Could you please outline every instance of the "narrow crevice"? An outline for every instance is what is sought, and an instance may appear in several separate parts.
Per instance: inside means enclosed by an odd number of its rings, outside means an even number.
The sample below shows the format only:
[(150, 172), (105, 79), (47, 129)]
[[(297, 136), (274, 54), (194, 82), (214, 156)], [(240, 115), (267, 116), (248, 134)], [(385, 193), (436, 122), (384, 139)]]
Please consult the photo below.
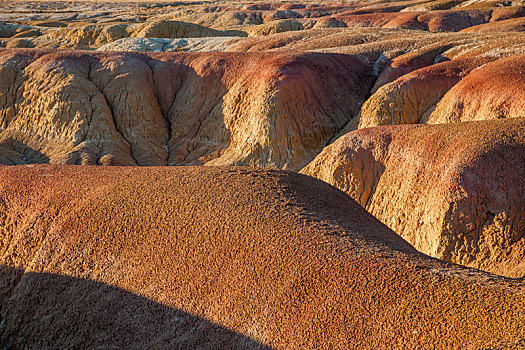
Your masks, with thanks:
[[(185, 138), (185, 139), (189, 140), (193, 140), (199, 133), (201, 129), (203, 124), (208, 118), (210, 114), (217, 106), (223, 102), (224, 94), (220, 94), (220, 96), (216, 103), (212, 105), (212, 107), (204, 114), (204, 118), (199, 118), (198, 120), (198, 124), (196, 132), (195, 130), (195, 136), (190, 139), (187, 134)], [(184, 164), (187, 160), (188, 156), (190, 155), (191, 151), (188, 151), (183, 160)], [(198, 114), (199, 116), (202, 115), (202, 111), (204, 104), (202, 104)], [(210, 151), (208, 149), (208, 151), (206, 153)]]
[[(145, 62), (150, 69), (153, 86), (155, 87), (154, 92), (156, 101), (162, 116), (166, 123), (167, 131), (168, 135), (167, 140), (164, 146), (167, 154), (166, 163), (167, 167), (169, 164), (170, 156), (169, 143), (171, 139), (172, 135), (172, 126), (171, 121), (169, 117), (169, 108), (166, 112), (162, 107), (159, 96), (159, 87), (156, 81), (153, 67), (151, 63), (152, 57), (148, 56), (145, 61)], [(175, 93), (175, 98), (178, 91), (178, 88)]]
[(125, 137), (123, 132), (119, 128), (117, 121), (115, 117), (115, 112), (112, 105), (110, 104), (106, 95), (104, 92), (104, 88), (98, 85), (95, 81), (92, 76), (92, 62), (88, 58), (89, 64), (89, 69), (87, 79), (97, 88), (104, 100), (105, 104), (108, 108), (110, 110), (110, 114), (116, 131), (119, 133), (123, 140), (127, 143), (130, 148), (130, 154), (131, 158), (135, 161), (136, 165), (140, 165), (139, 164), (133, 153), (133, 148), (131, 142)]
[(24, 86), (26, 79), (27, 81), (26, 68), (38, 59), (33, 57), (25, 62), (21, 57), (16, 57), (16, 66), (17, 72), (14, 81), (15, 88), (13, 94), (13, 103), (14, 115), (13, 120), (5, 120), (6, 123), (5, 128), (6, 130), (8, 128), (12, 121), (16, 119), (19, 113), (19, 105), (22, 101), (20, 100), (19, 95), (20, 89), (22, 89), (21, 95), (25, 86)]

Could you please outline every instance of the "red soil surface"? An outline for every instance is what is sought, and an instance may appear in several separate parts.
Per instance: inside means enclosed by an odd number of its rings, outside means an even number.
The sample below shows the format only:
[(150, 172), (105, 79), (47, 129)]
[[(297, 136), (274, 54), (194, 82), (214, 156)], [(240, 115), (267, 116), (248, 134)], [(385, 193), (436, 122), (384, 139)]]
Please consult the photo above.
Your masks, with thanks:
[[(0, 275), (3, 290), (1, 343), (8, 347), (28, 347), (87, 348), (91, 347), (160, 348), (207, 346), (259, 348), (264, 344), (276, 349), (395, 348), (475, 349), (518, 344), (525, 336), (525, 286), (523, 281), (506, 279), (440, 261), (419, 253), (342, 192), (321, 181), (295, 173), (244, 168), (188, 167), (155, 168), (52, 166), (0, 167), (1, 241), (0, 258), (7, 272)], [(162, 317), (156, 318), (149, 311), (158, 309)]]

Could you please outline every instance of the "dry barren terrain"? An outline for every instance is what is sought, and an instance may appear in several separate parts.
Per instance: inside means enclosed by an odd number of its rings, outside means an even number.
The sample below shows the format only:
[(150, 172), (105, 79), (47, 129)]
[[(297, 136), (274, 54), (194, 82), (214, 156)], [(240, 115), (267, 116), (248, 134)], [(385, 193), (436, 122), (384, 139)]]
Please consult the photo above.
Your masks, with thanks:
[(282, 1), (204, 1), (0, 0), (0, 349), (525, 349), (525, 2), (520, 0)]

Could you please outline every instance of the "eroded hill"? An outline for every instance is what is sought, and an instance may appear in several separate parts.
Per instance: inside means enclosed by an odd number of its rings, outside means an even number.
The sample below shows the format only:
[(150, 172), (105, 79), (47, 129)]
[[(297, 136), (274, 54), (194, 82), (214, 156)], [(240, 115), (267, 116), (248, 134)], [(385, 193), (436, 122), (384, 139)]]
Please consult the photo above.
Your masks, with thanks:
[(311, 163), (302, 172), (326, 181), (343, 190), (369, 211), (419, 250), (427, 254), (449, 261), (512, 277), (525, 277), (525, 185), (522, 180), (525, 173), (525, 122), (522, 117), (502, 120), (426, 126), (388, 126), (364, 129), (348, 133), (329, 146)]
[(418, 252), (341, 191), (308, 176), (282, 171), (211, 167), (89, 167), (34, 165), (0, 168), (0, 201), (2, 208), (0, 257), (2, 294), (1, 305), (3, 324), (0, 339), (6, 347), (67, 347), (184, 348), (196, 346), (211, 348), (326, 348), (398, 348), (431, 347), (439, 349), (461, 348), (518, 347), (524, 336), (524, 281), (505, 279), (430, 258)]
[[(380, 28), (405, 29), (429, 32), (523, 32), (523, 21), (525, 17), (524, 3), (520, 0), (445, 1), (441, 0), (430, 1), (412, 0), (395, 2), (379, 0), (332, 3), (320, 2), (285, 3), (281, 2), (260, 3), (213, 1), (202, 2), (140, 1), (15, 1), (0, 2), (0, 19), (5, 22), (0, 28), (1, 45), (9, 47), (36, 47), (93, 49), (117, 41), (129, 41), (133, 38), (173, 38), (231, 36), (263, 36), (282, 32), (307, 31), (326, 28)], [(185, 45), (176, 45), (168, 50), (183, 50)]]
[(368, 66), (356, 57), (338, 54), (256, 53), (156, 54), (85, 53), (5, 50), (0, 53), (0, 72), (2, 78), (0, 113), (1, 117), (0, 146), (2, 150), (0, 161), (5, 164), (42, 163), (136, 165), (180, 165), (187, 164), (271, 166), (280, 168), (299, 169), (308, 163), (358, 112), (373, 82), (373, 76)]
[[(525, 343), (525, 264), (524, 109), (525, 56), (524, 3), (520, 0), (431, 0), (276, 3), (209, 1), (14, 1), (0, 2), (0, 348), (207, 348), (344, 349), (353, 348), (520, 349)], [(296, 170), (330, 183), (340, 190), (311, 177), (274, 169)], [(219, 167), (168, 167), (164, 165), (213, 165)], [(224, 165), (246, 165), (274, 170), (228, 167)]]

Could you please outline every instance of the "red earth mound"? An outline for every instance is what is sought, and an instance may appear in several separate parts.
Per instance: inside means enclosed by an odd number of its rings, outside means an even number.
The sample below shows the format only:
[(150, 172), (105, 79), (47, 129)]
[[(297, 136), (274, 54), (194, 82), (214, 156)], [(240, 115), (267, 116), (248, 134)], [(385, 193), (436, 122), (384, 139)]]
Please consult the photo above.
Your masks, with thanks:
[(464, 32), (492, 32), (515, 31), (525, 31), (525, 16), (520, 18), (515, 18), (482, 24), (467, 28), (461, 31)]
[[(405, 74), (391, 83), (381, 85), (382, 81), (387, 81), (391, 76), (412, 68), (412, 65), (397, 64), (385, 69), (376, 82), (377, 91), (364, 103), (360, 113), (359, 128), (372, 127), (382, 125), (413, 124), (426, 123), (437, 105), (446, 93), (474, 69), (494, 59), (488, 58), (464, 59), (458, 59), (435, 64)], [(414, 60), (416, 64), (424, 62), (417, 56)]]
[[(392, 124), (415, 124), (419, 123), (436, 124), (466, 121), (525, 117), (525, 94), (523, 88), (523, 79), (525, 75), (525, 55), (517, 55), (503, 58), (487, 55), (488, 56), (460, 58), (419, 69), (404, 75), (390, 83), (380, 86), (374, 94), (366, 101), (361, 109), (358, 128)], [(410, 65), (397, 68), (386, 67), (376, 83), (376, 87), (380, 85), (383, 79), (388, 81), (389, 76), (405, 69), (410, 69)], [(422, 61), (416, 56), (417, 63)]]
[(344, 193), (318, 180), (292, 172), (216, 167), (92, 167), (35, 165), (0, 168), (0, 203), (2, 207), (0, 261), (4, 266), (0, 281), (3, 286), (1, 343), (9, 348), (83, 348), (102, 347), (149, 348), (198, 347), (260, 348), (263, 344), (277, 349), (400, 348), (473, 349), (519, 343), (525, 336), (525, 286), (522, 281), (510, 280), (444, 262), (422, 255), (368, 213)]
[(345, 135), (329, 146), (310, 164), (302, 171), (334, 185), (348, 193), (365, 208), (422, 252), (449, 261), (512, 277), (525, 277), (525, 188), (523, 178), (525, 174), (525, 119), (511, 119), (426, 126), (391, 126), (362, 129)]
[(525, 117), (525, 91), (523, 85), (525, 74), (525, 55), (516, 55), (489, 63), (473, 71), (447, 92), (437, 105), (429, 118), (429, 123), (441, 123), (478, 120)]
[(491, 16), (492, 10), (447, 10), (445, 11), (418, 11), (396, 12), (389, 12), (381, 13), (373, 12), (362, 14), (351, 14), (347, 15), (343, 14), (334, 15), (333, 17), (343, 22), (349, 27), (372, 27), (395, 28), (418, 30), (425, 30), (433, 32), (452, 32), (459, 31), (468, 27), (489, 22)]

